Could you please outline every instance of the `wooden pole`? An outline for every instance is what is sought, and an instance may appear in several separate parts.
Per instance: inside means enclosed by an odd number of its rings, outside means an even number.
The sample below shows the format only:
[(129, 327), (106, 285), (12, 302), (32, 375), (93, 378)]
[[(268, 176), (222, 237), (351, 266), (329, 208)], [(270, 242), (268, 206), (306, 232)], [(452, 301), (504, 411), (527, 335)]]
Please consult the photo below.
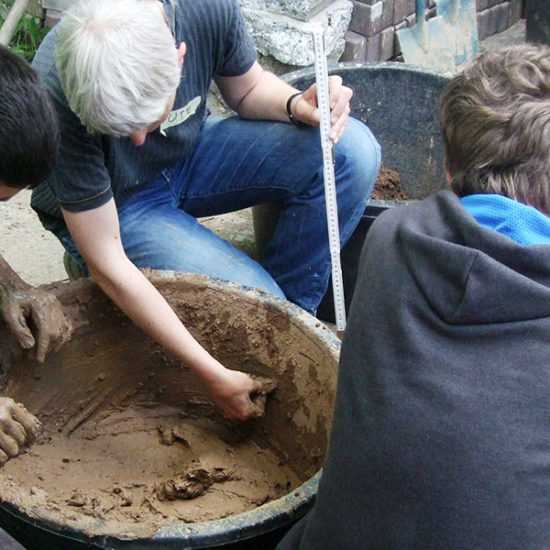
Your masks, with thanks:
[(15, 31), (17, 26), (27, 7), (29, 0), (15, 0), (15, 1), (9, 13), (0, 30), (0, 44), (8, 45)]

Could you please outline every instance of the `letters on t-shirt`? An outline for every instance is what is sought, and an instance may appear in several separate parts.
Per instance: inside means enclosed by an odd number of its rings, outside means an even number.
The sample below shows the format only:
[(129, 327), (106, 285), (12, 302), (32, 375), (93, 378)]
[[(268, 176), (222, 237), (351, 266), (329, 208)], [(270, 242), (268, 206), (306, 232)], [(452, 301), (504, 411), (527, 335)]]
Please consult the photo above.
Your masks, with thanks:
[(190, 117), (195, 114), (201, 102), (201, 96), (196, 96), (183, 107), (171, 111), (168, 117), (160, 126), (160, 133), (166, 137), (166, 133), (165, 130), (171, 127), (184, 123)]

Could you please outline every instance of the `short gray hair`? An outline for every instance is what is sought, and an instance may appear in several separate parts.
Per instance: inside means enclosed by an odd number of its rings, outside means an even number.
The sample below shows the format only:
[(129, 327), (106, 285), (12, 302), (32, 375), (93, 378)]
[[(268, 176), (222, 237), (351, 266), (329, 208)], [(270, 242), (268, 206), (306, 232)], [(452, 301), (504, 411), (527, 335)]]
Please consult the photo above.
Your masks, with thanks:
[(541, 44), (524, 44), (481, 54), (450, 82), (443, 94), (440, 106), (440, 125), (445, 146), (447, 167), (451, 176), (451, 188), (460, 196), (478, 193), (499, 194), (532, 206), (550, 216), (550, 48)]
[(90, 133), (98, 132), (116, 136), (127, 136), (132, 132), (146, 129), (161, 118), (170, 99), (179, 85), (181, 71), (175, 42), (168, 24), (160, 16), (156, 17), (149, 2), (157, 0), (81, 0), (72, 6), (61, 20), (55, 55), (56, 64), (62, 86), (70, 106)]

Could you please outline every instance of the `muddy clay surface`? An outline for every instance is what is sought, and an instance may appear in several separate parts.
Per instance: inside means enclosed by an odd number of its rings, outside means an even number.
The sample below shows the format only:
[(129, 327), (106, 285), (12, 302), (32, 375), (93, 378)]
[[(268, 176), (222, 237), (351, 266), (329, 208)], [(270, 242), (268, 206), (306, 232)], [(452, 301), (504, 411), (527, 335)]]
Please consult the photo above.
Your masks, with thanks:
[(55, 427), (46, 422), (44, 437), (20, 457), (10, 461), (3, 467), (1, 488), (2, 498), (40, 518), (53, 520), (94, 534), (100, 532), (125, 537), (151, 536), (163, 525), (213, 520), (247, 511), (284, 495), (304, 481), (286, 461), (261, 441), (245, 437), (241, 442), (235, 441), (240, 428), (224, 426), (215, 421), (189, 417), (181, 410), (156, 403), (136, 403), (115, 409), (107, 408), (70, 434), (63, 434), (64, 426)]
[(275, 304), (260, 302), (256, 292), (227, 291), (224, 285), (205, 288), (203, 277), (192, 276), (182, 285), (171, 280), (155, 282), (196, 338), (226, 365), (273, 381), (264, 416), (242, 424), (224, 420), (205, 394), (197, 377), (168, 356), (131, 324), (93, 284), (82, 281), (53, 287), (76, 327), (72, 342), (41, 365), (11, 342), (8, 332), (0, 332), (0, 348), (5, 378), (3, 393), (24, 404), (42, 422), (43, 431), (37, 442), (0, 469), (0, 498), (36, 520), (94, 535), (111, 535), (120, 538), (152, 537), (161, 526), (214, 520), (248, 511), (287, 495), (319, 470), (327, 445), (336, 380), (338, 345), (336, 337), (325, 327), (297, 309), (290, 317)]

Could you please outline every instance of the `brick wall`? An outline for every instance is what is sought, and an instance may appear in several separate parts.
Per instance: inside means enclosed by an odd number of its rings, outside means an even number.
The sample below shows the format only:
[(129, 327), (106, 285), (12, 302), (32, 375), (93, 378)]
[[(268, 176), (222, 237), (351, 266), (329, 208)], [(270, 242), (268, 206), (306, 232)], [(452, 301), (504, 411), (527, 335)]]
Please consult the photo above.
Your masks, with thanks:
[[(372, 62), (399, 59), (400, 54), (399, 45), (394, 34), (400, 29), (413, 26), (415, 22), (415, 0), (353, 0), (354, 7), (349, 28), (346, 34), (346, 46), (340, 61)], [(521, 18), (523, 5), (523, 0), (476, 0), (478, 35), (478, 39), (482, 40), (487, 37), (507, 29)], [(437, 2), (433, 0), (427, 0), (427, 14), (428, 18), (437, 14)]]
[(487, 37), (507, 29), (521, 18), (523, 6), (523, 0), (509, 0), (505, 1), (493, 0), (476, 0), (478, 13), (477, 21), (479, 41)]
[[(395, 35), (395, 31), (415, 25), (415, 0), (352, 0), (353, 10), (350, 23), (345, 36), (345, 46), (340, 61), (370, 62), (400, 60), (399, 45)], [(476, 0), (478, 36), (479, 41), (508, 28), (520, 19), (522, 15), (524, 0)], [(42, 4), (45, 9), (47, 26), (53, 26), (60, 17), (62, 9), (70, 4), (72, 0), (42, 0)], [(426, 0), (428, 18), (437, 14), (437, 0)], [(335, 0), (307, 0), (310, 3), (328, 6), (335, 4)], [(240, 0), (242, 4), (246, 4), (245, 0)]]

